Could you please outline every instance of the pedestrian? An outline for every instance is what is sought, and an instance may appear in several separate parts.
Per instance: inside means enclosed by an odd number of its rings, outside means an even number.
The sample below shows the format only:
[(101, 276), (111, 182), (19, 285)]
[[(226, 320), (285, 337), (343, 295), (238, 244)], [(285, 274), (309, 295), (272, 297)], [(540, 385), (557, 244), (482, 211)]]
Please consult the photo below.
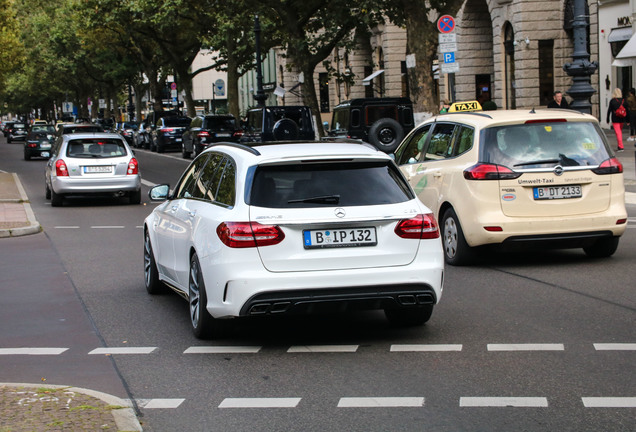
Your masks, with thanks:
[(636, 141), (636, 89), (631, 88), (628, 96), (626, 100), (629, 113), (630, 136), (627, 141)]
[(559, 108), (568, 109), (569, 105), (567, 101), (563, 96), (562, 92), (558, 90), (554, 92), (553, 96), (553, 100), (548, 103), (547, 108)]
[(450, 108), (450, 103), (448, 99), (444, 99), (441, 104), (439, 112), (440, 114), (447, 113), (449, 108)]
[(623, 151), (624, 149), (622, 137), (622, 130), (623, 124), (628, 120), (628, 111), (625, 100), (622, 96), (622, 92), (619, 88), (615, 88), (612, 94), (612, 98), (609, 103), (607, 113), (607, 122), (610, 123), (610, 114), (611, 116), (611, 123), (616, 135), (618, 146), (617, 151)]

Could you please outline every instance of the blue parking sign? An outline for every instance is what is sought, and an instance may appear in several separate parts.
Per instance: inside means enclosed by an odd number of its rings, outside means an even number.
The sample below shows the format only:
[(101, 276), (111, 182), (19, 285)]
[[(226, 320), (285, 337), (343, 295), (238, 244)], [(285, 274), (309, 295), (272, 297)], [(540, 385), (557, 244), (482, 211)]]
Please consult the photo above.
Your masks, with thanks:
[(455, 52), (446, 52), (448, 53), (443, 53), (444, 63), (454, 63), (455, 61)]

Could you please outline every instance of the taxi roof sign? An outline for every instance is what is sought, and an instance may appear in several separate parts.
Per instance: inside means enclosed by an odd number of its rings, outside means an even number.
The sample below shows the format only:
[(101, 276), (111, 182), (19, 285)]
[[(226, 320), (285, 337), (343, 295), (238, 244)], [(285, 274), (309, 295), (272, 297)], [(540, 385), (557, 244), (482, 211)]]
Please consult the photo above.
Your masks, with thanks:
[(460, 112), (477, 111), (481, 111), (482, 108), (478, 101), (474, 101), (458, 102), (452, 104), (448, 111), (449, 112)]

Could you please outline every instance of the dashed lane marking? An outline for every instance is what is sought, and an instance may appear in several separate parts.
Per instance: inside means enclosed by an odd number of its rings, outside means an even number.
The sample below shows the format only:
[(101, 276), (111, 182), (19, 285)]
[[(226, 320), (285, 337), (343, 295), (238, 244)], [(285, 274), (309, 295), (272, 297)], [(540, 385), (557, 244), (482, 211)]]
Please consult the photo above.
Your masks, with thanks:
[(179, 407), (186, 399), (174, 398), (156, 398), (154, 399), (135, 399), (135, 401), (140, 408), (149, 409), (174, 409)]
[(124, 226), (92, 226), (89, 228), (94, 229), (122, 229), (126, 227)]
[(258, 346), (193, 346), (195, 347), (190, 347), (184, 351), (184, 354), (219, 354), (242, 353), (258, 353), (262, 347)]
[(57, 355), (61, 354), (70, 348), (46, 348), (40, 347), (38, 348), (0, 348), (0, 355)]
[(426, 399), (422, 397), (342, 397), (337, 404), (338, 408), (364, 408), (387, 407), (423, 407)]
[(294, 346), (290, 347), (287, 351), (289, 353), (326, 353), (349, 352), (356, 352), (359, 346), (357, 345), (314, 345), (310, 346)]
[(462, 351), (463, 346), (460, 344), (396, 344), (391, 345), (390, 352), (439, 352)]
[(488, 344), (487, 347), (488, 351), (564, 351), (564, 344)]
[(81, 227), (79, 226), (54, 226), (55, 229), (78, 229)]
[(583, 403), (586, 408), (636, 408), (636, 397), (583, 397), (582, 399)]
[(219, 408), (295, 408), (301, 400), (301, 398), (226, 398), (220, 403)]
[(543, 397), (460, 397), (460, 407), (548, 407), (548, 403), (547, 398)]
[(598, 351), (616, 350), (621, 351), (619, 350), (629, 351), (636, 350), (636, 343), (595, 343), (594, 348)]
[(158, 348), (156, 347), (110, 347), (108, 348), (98, 348), (93, 350), (88, 353), (89, 355), (96, 354), (108, 355), (123, 354), (149, 354)]

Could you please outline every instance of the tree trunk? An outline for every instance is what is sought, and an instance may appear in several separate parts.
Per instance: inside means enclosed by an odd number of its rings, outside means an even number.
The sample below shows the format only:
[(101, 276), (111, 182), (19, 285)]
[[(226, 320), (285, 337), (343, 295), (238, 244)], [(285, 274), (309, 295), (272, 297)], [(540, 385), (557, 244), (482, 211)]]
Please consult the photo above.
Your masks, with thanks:
[[(230, 55), (227, 60), (227, 94), (228, 110), (230, 114), (234, 115), (238, 122), (240, 122), (239, 101), (239, 87), (238, 83), (240, 76), (238, 72), (238, 64), (234, 56)], [(229, 34), (226, 40), (227, 46), (227, 50), (229, 53), (233, 52), (236, 42)]]
[(324, 132), (320, 114), (320, 110), (314, 81), (313, 79), (315, 68), (310, 65), (304, 65), (301, 69), (305, 78), (302, 88), (303, 94), (303, 101), (305, 105), (309, 106), (314, 117), (318, 134), (318, 137), (324, 137)]

